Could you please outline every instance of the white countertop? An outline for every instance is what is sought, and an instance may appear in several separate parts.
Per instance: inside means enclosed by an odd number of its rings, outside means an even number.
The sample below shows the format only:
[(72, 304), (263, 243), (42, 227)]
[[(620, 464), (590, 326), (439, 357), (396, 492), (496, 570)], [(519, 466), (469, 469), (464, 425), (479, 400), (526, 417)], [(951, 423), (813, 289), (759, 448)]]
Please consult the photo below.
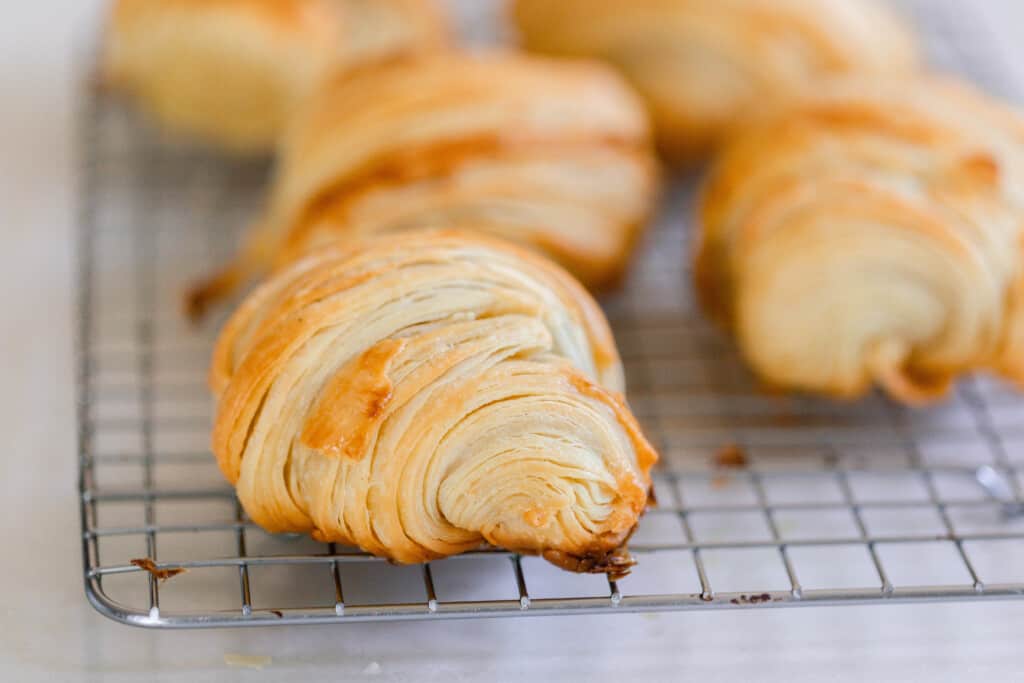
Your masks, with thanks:
[[(0, 462), (3, 556), (0, 565), (0, 666), (6, 681), (152, 680), (173, 681), (294, 679), (296, 674), (320, 674), (330, 680), (512, 680), (532, 676), (540, 679), (713, 680), (717, 681), (1020, 680), (1024, 601), (1004, 602), (788, 609), (378, 624), (192, 632), (139, 631), (105, 620), (86, 603), (81, 584), (75, 478), (71, 322), (74, 206), (72, 148), (76, 62), (94, 27), (99, 0), (50, 0), (46, 2), (10, 3), (0, 24), (0, 245), (2, 376), (0, 387), (0, 428), (6, 452)], [(271, 656), (262, 671), (228, 666), (226, 653)]]

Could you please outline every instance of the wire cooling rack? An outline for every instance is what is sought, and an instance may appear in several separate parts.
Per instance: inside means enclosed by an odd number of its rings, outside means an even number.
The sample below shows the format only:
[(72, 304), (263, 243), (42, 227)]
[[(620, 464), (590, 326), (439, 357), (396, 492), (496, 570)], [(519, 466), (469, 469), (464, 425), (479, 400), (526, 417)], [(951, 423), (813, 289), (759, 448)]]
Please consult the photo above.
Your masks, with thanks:
[[(975, 469), (988, 464), (1005, 479), (1011, 496), (1020, 502), (1024, 457), (1024, 401), (993, 381), (969, 377), (944, 406), (910, 411), (877, 396), (852, 404), (760, 395), (726, 341), (703, 321), (693, 303), (685, 270), (691, 193), (684, 182), (670, 195), (661, 224), (654, 229), (624, 292), (605, 302), (626, 364), (632, 405), (665, 459), (655, 475), (658, 506), (645, 516), (631, 546), (640, 563), (632, 575), (615, 583), (602, 576), (567, 574), (537, 559), (484, 550), (421, 566), (395, 566), (350, 549), (265, 533), (246, 518), (207, 450), (211, 410), (204, 376), (217, 319), (195, 330), (180, 317), (176, 301), (185, 283), (228, 258), (241, 228), (257, 213), (269, 164), (232, 162), (163, 136), (101, 96), (89, 96), (84, 110), (79, 322), (81, 515), (86, 596), (105, 615), (133, 625), (184, 628), (390, 619), (655, 610), (1003, 597), (1024, 595), (1024, 522), (1004, 517), (1004, 507), (975, 483)], [(1016, 96), (1016, 81), (1000, 69), (985, 27), (947, 2), (920, 0), (920, 21), (938, 63), (962, 71), (1003, 95)], [(743, 469), (715, 469), (714, 455), (730, 444), (742, 450), (749, 464)], [(143, 558), (187, 571), (163, 582), (130, 562)]]

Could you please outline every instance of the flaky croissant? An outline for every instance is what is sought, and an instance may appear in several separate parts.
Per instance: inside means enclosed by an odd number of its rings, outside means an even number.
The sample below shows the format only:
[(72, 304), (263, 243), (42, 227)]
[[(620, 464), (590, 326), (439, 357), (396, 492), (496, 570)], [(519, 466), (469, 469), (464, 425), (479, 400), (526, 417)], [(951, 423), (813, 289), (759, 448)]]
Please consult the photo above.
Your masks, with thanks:
[(652, 209), (656, 193), (656, 166), (642, 106), (618, 77), (603, 65), (498, 53), (478, 55), (438, 54), (378, 65), (328, 81), (310, 99), (286, 136), (269, 210), (237, 264), (193, 293), (190, 308), (195, 312), (269, 264), (284, 263), (327, 242), (415, 228), (440, 227), (472, 229), (529, 245), (553, 257), (591, 288), (609, 285), (621, 275), (637, 236)]
[(114, 0), (103, 55), (103, 77), (112, 87), (130, 92), (164, 124), (237, 151), (265, 151), (273, 146), (298, 102), (328, 70), (356, 64), (387, 55), (437, 47), (447, 42), (447, 22), (430, 0)]
[(1024, 119), (966, 85), (934, 77), (873, 83), (847, 81), (823, 85), (817, 94), (752, 128), (724, 153), (706, 188), (701, 215), (701, 241), (696, 264), (697, 283), (708, 310), (732, 329), (747, 360), (770, 384), (845, 397), (859, 396), (876, 383), (898, 400), (919, 402), (941, 397), (958, 374), (983, 368), (1024, 382), (1024, 269), (1022, 265), (1024, 206)]
[(538, 256), (500, 242), (456, 233), (430, 231), (323, 250), (276, 274), (250, 295), (227, 324), (217, 343), (210, 378), (219, 403), (212, 446), (221, 468), (253, 521), (273, 532), (308, 532), (318, 539), (356, 545), (376, 555), (407, 563), (431, 560), (475, 548), (484, 542), (519, 552), (538, 554), (570, 570), (619, 572), (628, 567), (620, 549), (646, 507), (650, 468), (657, 458), (622, 399), (623, 373), (608, 326), (593, 300), (563, 271)]
[(647, 100), (665, 155), (676, 161), (690, 161), (703, 156), (721, 143), (734, 125), (771, 102), (785, 98), (830, 73), (890, 74), (911, 69), (917, 60), (913, 39), (898, 21), (873, 0), (514, 0), (513, 15), (526, 48), (551, 54), (599, 57), (617, 66)]

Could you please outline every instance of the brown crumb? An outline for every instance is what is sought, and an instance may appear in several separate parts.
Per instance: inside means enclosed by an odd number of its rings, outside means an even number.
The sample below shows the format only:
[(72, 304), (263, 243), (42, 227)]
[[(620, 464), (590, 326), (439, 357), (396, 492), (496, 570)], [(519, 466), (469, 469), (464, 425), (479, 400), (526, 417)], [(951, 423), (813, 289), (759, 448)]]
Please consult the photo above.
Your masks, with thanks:
[(223, 656), (224, 661), (228, 666), (233, 667), (261, 670), (268, 666), (272, 663), (272, 657), (263, 655), (251, 655), (232, 653), (225, 653)]
[(283, 618), (283, 612), (279, 610), (270, 610), (270, 613), (274, 615), (278, 618)]
[(730, 600), (730, 603), (734, 605), (755, 605), (774, 601), (769, 593), (763, 593), (758, 595), (750, 595), (742, 594), (738, 599), (734, 598)]
[(718, 490), (726, 488), (732, 481), (732, 477), (726, 474), (717, 474), (710, 479), (710, 485), (712, 489)]
[(731, 469), (742, 469), (748, 466), (748, 459), (743, 449), (735, 444), (730, 444), (721, 448), (715, 453), (713, 461), (714, 466), (718, 468)]
[(160, 569), (152, 559), (148, 558), (138, 558), (130, 560), (131, 564), (149, 573), (155, 578), (161, 581), (165, 581), (187, 571), (185, 568), (177, 567), (172, 567)]

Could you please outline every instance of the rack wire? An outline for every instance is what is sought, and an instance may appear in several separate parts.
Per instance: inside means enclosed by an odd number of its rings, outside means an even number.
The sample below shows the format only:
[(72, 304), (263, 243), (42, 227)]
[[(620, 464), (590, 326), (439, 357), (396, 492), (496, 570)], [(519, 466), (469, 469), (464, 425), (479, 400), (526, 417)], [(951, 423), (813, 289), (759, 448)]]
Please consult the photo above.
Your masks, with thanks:
[[(679, 182), (624, 291), (605, 303), (627, 367), (631, 404), (664, 458), (654, 476), (659, 505), (645, 516), (630, 546), (640, 563), (632, 575), (616, 583), (600, 576), (566, 574), (535, 558), (486, 549), (416, 567), (391, 565), (353, 549), (315, 543), (306, 537), (270, 536), (247, 519), (207, 449), (211, 410), (204, 375), (217, 319), (196, 330), (182, 320), (176, 302), (185, 283), (227, 259), (240, 229), (258, 212), (269, 163), (230, 161), (157, 132), (109, 99), (90, 93), (83, 112), (78, 341), (81, 510), (85, 589), (91, 604), (108, 617), (137, 626), (178, 628), (652, 610), (763, 608), (769, 606), (1019, 597), (1024, 594), (1024, 521), (1005, 518), (1003, 506), (974, 483), (975, 468), (986, 464), (1002, 475), (1018, 503), (1024, 478), (1024, 401), (993, 381), (978, 377), (964, 380), (948, 403), (930, 410), (907, 410), (877, 395), (852, 405), (759, 394), (730, 345), (698, 314), (687, 284), (688, 229), (680, 224), (691, 209), (693, 183)], [(968, 74), (992, 90), (1017, 98), (1019, 82), (995, 56), (984, 25), (954, 2), (911, 2), (937, 63)], [(743, 450), (749, 463), (743, 469), (717, 469), (714, 455), (730, 443)], [(164, 582), (131, 563), (149, 557), (159, 568), (188, 570)]]

